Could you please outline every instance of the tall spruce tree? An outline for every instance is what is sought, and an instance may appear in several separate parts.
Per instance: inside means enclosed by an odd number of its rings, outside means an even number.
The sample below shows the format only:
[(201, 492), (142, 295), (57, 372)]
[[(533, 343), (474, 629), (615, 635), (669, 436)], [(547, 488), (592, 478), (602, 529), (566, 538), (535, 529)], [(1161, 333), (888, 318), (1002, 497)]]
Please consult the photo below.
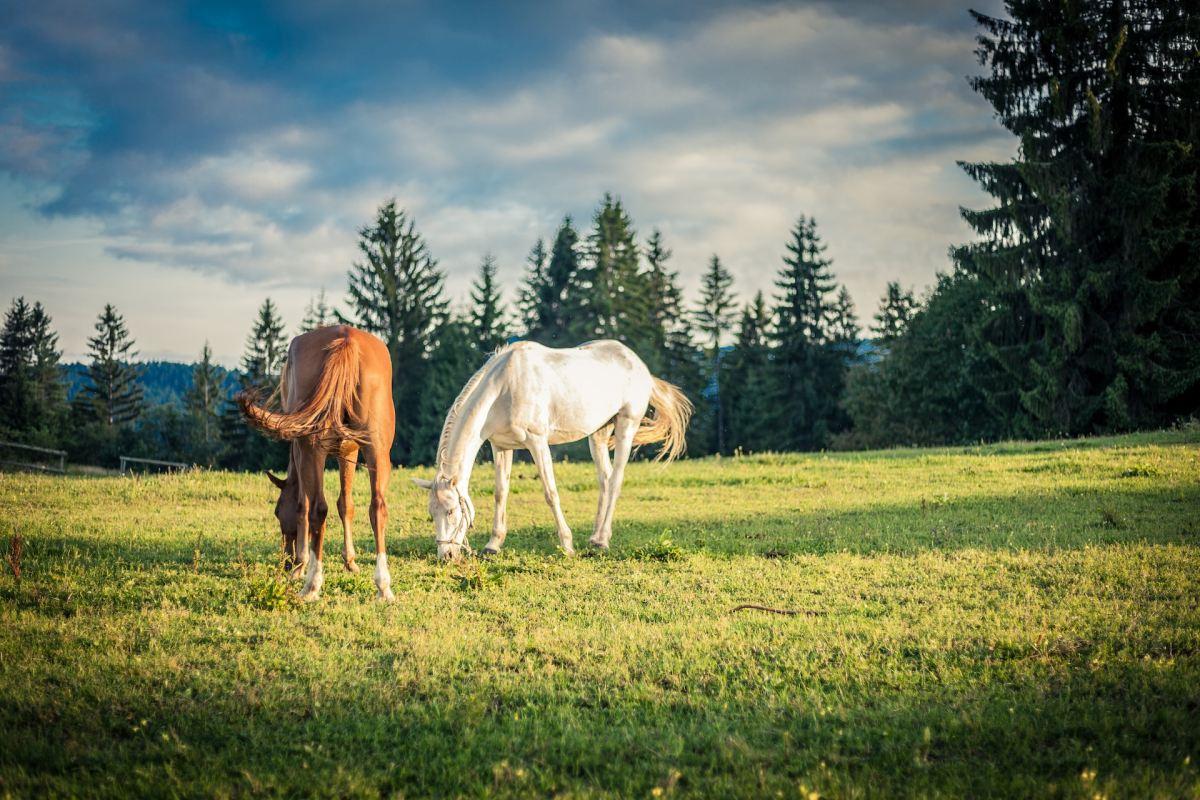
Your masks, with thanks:
[(724, 405), (721, 395), (721, 346), (736, 315), (736, 298), (731, 289), (733, 280), (732, 276), (721, 264), (715, 253), (710, 260), (709, 268), (702, 277), (700, 303), (694, 314), (697, 327), (707, 354), (710, 373), (708, 394), (712, 403), (716, 452), (725, 453), (727, 442)]
[[(646, 265), (644, 273), (647, 286), (647, 323), (650, 335), (646, 349), (639, 353), (653, 374), (675, 384), (695, 403), (702, 397), (706, 387), (707, 373), (706, 359), (696, 346), (691, 314), (686, 306), (678, 272), (666, 266), (673, 252), (665, 246), (660, 231), (655, 229), (642, 247)], [(699, 455), (711, 452), (714, 439), (713, 428), (702, 415), (694, 419), (688, 430), (688, 453)]]
[[(246, 340), (243, 356), (240, 363), (239, 389), (270, 397), (278, 385), (287, 354), (287, 341), (284, 322), (271, 298), (266, 298), (260, 308)], [(280, 469), (286, 466), (288, 449), (285, 443), (272, 440), (250, 429), (243, 420), (236, 404), (228, 403), (222, 415), (222, 438), (226, 446), (221, 460), (226, 466), (248, 470)]]
[(771, 321), (771, 314), (762, 292), (758, 291), (752, 301), (743, 307), (734, 346), (723, 366), (722, 373), (721, 395), (724, 399), (730, 449), (755, 452), (774, 448), (769, 377), (770, 359), (769, 329)]
[(535, 270), (532, 261), (544, 254), (536, 248), (530, 257), (531, 266), (523, 294), (525, 312), (527, 338), (554, 347), (572, 346), (579, 343), (581, 330), (585, 328), (583, 310), (585, 305), (579, 235), (569, 214), (563, 220), (556, 232), (547, 263), (543, 270)]
[(305, 309), (304, 315), (299, 327), (299, 334), (337, 323), (337, 317), (335, 311), (328, 303), (325, 289), (321, 288), (316, 296), (311, 299)]
[(856, 362), (861, 333), (854, 304), (847, 287), (842, 285), (831, 310), (830, 329), (831, 344), (842, 356), (844, 363), (851, 364)]
[(823, 448), (842, 423), (842, 413), (839, 409), (845, 368), (832, 343), (830, 324), (833, 305), (832, 294), (835, 284), (814, 219), (801, 216), (793, 230), (776, 284), (781, 291), (776, 297), (774, 328), (773, 405), (777, 415), (775, 427), (780, 449), (813, 450)]
[(974, 13), (981, 30), (977, 55), (988, 73), (970, 81), (992, 105), (1001, 123), (1019, 139), (1018, 155), (1010, 162), (961, 165), (998, 203), (991, 209), (961, 212), (982, 239), (953, 251), (960, 267), (985, 282), (991, 311), (976, 330), (992, 358), (1008, 372), (1022, 411), (1011, 427), (1022, 433), (1081, 433), (1159, 424), (1200, 404), (1200, 215), (1200, 69), (1196, 57), (1198, 17), (1193, 6), (1162, 0), (1097, 0), (1087, 3), (1047, 4), (1029, 0), (1007, 1), (1008, 20)]
[(6, 314), (3, 330), (0, 334), (0, 428), (16, 438), (53, 444), (64, 410), (64, 387), (58, 364), (61, 354), (56, 333), (51, 329), (51, 319), (39, 302), (30, 307), (23, 297), (17, 297)]
[(632, 220), (619, 199), (607, 193), (593, 218), (593, 227), (587, 241), (588, 264), (583, 273), (585, 306), (577, 317), (576, 333), (578, 339), (609, 338), (620, 340), (638, 352), (648, 350), (653, 337), (648, 318), (648, 290), (646, 278), (639, 270), (639, 254)]
[(685, 341), (690, 347), (690, 331), (686, 330), (688, 316), (684, 310), (683, 295), (678, 283), (678, 273), (668, 269), (666, 265), (673, 253), (663, 245), (661, 231), (655, 229), (647, 240), (643, 249), (646, 263), (645, 277), (647, 341), (647, 349), (641, 355), (653, 374), (667, 375), (676, 357), (671, 351)]
[(912, 292), (903, 290), (898, 282), (889, 282), (874, 319), (875, 323), (872, 328), (876, 343), (885, 348), (904, 333), (909, 322), (917, 309), (917, 304)]
[(526, 338), (537, 340), (535, 333), (540, 329), (543, 317), (542, 298), (545, 291), (548, 278), (547, 267), (549, 256), (544, 239), (538, 238), (526, 259), (526, 272), (522, 284), (518, 290), (518, 308), (520, 319)]
[(284, 322), (272, 300), (268, 297), (259, 308), (258, 315), (246, 340), (241, 366), (243, 388), (250, 388), (261, 391), (273, 391), (278, 382), (286, 358), (288, 341), (285, 334)]
[[(424, 239), (416, 230), (413, 221), (391, 200), (380, 207), (374, 222), (360, 230), (359, 248), (363, 258), (352, 266), (348, 274), (350, 304), (353, 310), (353, 319), (339, 317), (381, 337), (388, 346), (393, 366), (393, 397), (398, 409), (417, 408), (438, 329), (446, 322), (448, 304), (444, 296), (444, 276), (429, 253)], [(408, 464), (415, 445), (415, 421), (412, 414), (398, 413), (393, 459)]]
[(412, 411), (414, 436), (408, 463), (435, 465), (438, 442), (447, 412), (468, 380), (485, 361), (488, 353), (479, 351), (474, 324), (469, 319), (455, 315), (446, 320), (439, 328), (419, 400)]
[(220, 449), (221, 417), (226, 399), (223, 384), (225, 371), (213, 362), (211, 348), (207, 340), (203, 347), (200, 361), (193, 367), (192, 384), (187, 393), (185, 399), (188, 410), (199, 425), (202, 437), (203, 460), (209, 467), (215, 463)]
[(0, 423), (5, 431), (5, 435), (19, 438), (33, 427), (36, 414), (34, 399), (32, 357), (34, 343), (32, 309), (22, 296), (14, 299), (6, 314), (3, 331), (0, 335), (0, 416)]
[(88, 416), (110, 427), (132, 422), (143, 410), (143, 388), (140, 383), (141, 369), (131, 360), (137, 357), (133, 341), (126, 328), (123, 318), (111, 304), (106, 304), (95, 326), (96, 334), (88, 339), (90, 361), (87, 372), (88, 384), (79, 396)]
[(508, 330), (507, 315), (496, 279), (497, 269), (494, 256), (486, 254), (482, 261), (478, 278), (473, 284), (471, 293), (472, 305), (469, 318), (474, 345), (480, 353), (486, 356), (505, 344), (508, 339)]

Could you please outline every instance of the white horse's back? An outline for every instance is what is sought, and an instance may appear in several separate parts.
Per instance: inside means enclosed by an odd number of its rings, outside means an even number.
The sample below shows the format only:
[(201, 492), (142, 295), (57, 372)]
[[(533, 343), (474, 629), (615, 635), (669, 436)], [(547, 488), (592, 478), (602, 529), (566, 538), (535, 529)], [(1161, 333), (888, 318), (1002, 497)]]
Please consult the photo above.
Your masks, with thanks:
[(498, 426), (511, 426), (514, 434), (533, 433), (546, 436), (552, 445), (579, 440), (604, 427), (620, 413), (640, 420), (650, 399), (652, 377), (642, 360), (624, 344), (611, 340), (599, 340), (576, 347), (557, 349), (530, 342), (517, 343), (497, 357), (496, 376), (502, 387), (495, 410)]

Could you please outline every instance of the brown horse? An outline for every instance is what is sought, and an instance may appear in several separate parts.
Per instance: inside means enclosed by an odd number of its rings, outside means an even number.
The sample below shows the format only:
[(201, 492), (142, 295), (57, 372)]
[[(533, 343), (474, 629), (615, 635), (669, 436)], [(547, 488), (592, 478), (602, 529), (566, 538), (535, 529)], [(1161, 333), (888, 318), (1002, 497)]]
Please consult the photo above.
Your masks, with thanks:
[(292, 442), (287, 479), (266, 474), (281, 491), (274, 511), (282, 529), (283, 549), (296, 577), (308, 571), (301, 599), (318, 598), (323, 582), (323, 547), (328, 506), (324, 497), (323, 474), (327, 457), (332, 454), (339, 460), (341, 490), (338, 505), (345, 541), (344, 564), (352, 572), (358, 571), (351, 532), (353, 513), (351, 485), (360, 449), (371, 478), (370, 520), (374, 532), (376, 557), (375, 581), (380, 599), (393, 600), (385, 548), (387, 513), (386, 493), (391, 471), (390, 452), (395, 428), (391, 364), (387, 348), (377, 337), (348, 326), (333, 326), (311, 331), (292, 339), (280, 383), (281, 411), (268, 410), (253, 392), (241, 392), (236, 399), (247, 422), (270, 436)]

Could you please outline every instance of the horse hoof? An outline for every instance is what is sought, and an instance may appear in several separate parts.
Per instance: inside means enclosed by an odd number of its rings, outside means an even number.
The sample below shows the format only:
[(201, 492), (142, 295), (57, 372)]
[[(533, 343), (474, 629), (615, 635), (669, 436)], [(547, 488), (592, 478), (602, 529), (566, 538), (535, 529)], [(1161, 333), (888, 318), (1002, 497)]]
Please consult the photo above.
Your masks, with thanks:
[(589, 541), (589, 545), (593, 550), (598, 551), (604, 552), (609, 550), (609, 544), (595, 541)]
[(396, 598), (390, 588), (385, 587), (379, 590), (377, 597), (378, 600), (387, 603), (393, 602)]
[(489, 557), (497, 555), (500, 550), (489, 547), (485, 547), (481, 552), (481, 557)]
[(360, 572), (360, 568), (355, 561), (345, 561), (344, 564), (346, 570), (351, 573), (356, 573)]
[(307, 603), (315, 602), (319, 597), (319, 593), (314, 591), (310, 591), (299, 594), (299, 601)]

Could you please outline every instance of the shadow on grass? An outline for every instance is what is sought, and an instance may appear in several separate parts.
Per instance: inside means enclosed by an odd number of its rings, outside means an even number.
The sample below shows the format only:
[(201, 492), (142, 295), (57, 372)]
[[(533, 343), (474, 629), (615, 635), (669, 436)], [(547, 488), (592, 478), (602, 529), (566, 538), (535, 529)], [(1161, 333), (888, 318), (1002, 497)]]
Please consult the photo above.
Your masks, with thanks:
[(260, 687), (189, 672), (172, 675), (172, 688), (134, 672), (97, 687), (62, 675), (38, 693), (15, 697), (0, 688), (0, 719), (7, 745), (0, 749), (0, 788), (22, 794), (146, 795), (537, 796), (590, 791), (625, 797), (649, 795), (656, 786), (695, 796), (754, 797), (795, 794), (800, 784), (829, 796), (994, 796), (1189, 795), (1197, 789), (1197, 769), (1184, 760), (1200, 747), (1195, 653), (1169, 661), (1140, 659), (1136, 653), (1108, 653), (1100, 666), (1083, 650), (1062, 655), (1044, 669), (996, 654), (985, 669), (991, 680), (943, 683), (936, 671), (908, 690), (861, 682), (829, 689), (821, 674), (779, 671), (783, 681), (756, 687), (742, 670), (755, 666), (730, 662), (709, 687), (650, 673), (635, 685), (610, 686), (462, 674), (453, 681), (398, 685), (391, 677), (392, 654), (352, 684), (337, 680), (318, 693), (283, 657), (276, 681)]

